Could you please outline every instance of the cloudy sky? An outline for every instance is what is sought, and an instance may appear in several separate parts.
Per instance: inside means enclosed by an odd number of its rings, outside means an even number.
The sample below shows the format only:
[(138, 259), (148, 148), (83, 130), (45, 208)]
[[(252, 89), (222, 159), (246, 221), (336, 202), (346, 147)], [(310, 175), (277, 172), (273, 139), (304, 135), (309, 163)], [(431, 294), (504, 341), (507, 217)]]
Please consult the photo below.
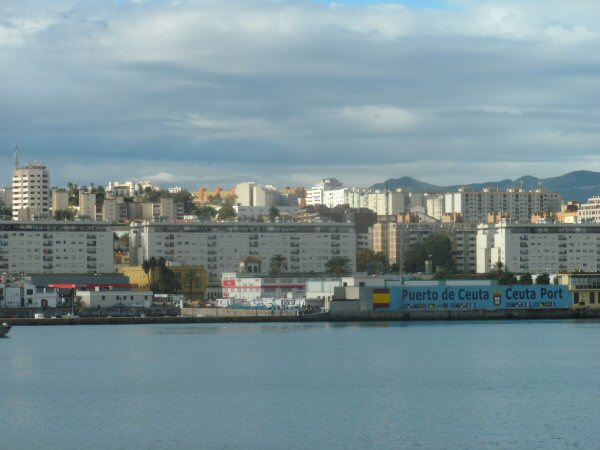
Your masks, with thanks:
[(58, 0), (48, 1), (0, 0), (0, 185), (10, 184), (15, 143), (21, 148), (21, 162), (40, 160), (48, 163), (54, 185), (70, 182), (105, 184), (108, 180), (153, 179), (167, 186), (229, 186), (241, 181), (308, 186), (324, 177), (336, 176), (347, 185), (366, 186), (392, 177), (411, 176), (436, 184), (455, 184), (529, 175), (548, 177), (579, 169), (600, 170), (600, 4), (597, 0), (409, 0), (399, 1), (221, 0), (175, 1)]

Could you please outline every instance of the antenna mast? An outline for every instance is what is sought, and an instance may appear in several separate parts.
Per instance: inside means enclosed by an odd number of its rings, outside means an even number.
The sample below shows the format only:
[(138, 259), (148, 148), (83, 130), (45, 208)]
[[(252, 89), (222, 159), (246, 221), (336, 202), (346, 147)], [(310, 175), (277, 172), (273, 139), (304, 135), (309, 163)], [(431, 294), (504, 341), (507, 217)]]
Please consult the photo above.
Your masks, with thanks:
[(14, 157), (15, 169), (18, 169), (19, 165), (19, 148), (17, 144), (15, 147)]

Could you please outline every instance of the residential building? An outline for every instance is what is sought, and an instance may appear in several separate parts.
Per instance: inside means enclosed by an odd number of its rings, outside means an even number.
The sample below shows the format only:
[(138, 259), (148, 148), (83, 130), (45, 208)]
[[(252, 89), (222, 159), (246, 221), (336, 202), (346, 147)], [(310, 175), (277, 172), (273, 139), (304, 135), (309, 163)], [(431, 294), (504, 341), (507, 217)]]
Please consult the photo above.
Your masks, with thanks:
[(44, 163), (34, 162), (22, 167), (17, 167), (14, 172), (12, 180), (12, 211), (14, 220), (24, 220), (42, 217), (48, 217), (50, 205), (50, 177), (48, 169)]
[[(267, 218), (270, 216), (272, 207), (260, 206), (243, 206), (238, 204), (233, 206), (237, 216), (237, 221), (250, 220), (254, 220), (258, 218)], [(297, 206), (277, 206), (278, 216), (281, 220), (291, 219), (302, 210)]]
[(108, 225), (95, 222), (64, 222), (42, 221), (14, 222), (0, 221), (0, 272), (15, 273), (103, 273), (113, 271), (113, 237), (112, 228)]
[(96, 194), (88, 192), (84, 189), (79, 189), (79, 210), (78, 217), (85, 217), (91, 220), (95, 220), (96, 216)]
[(265, 223), (219, 222), (155, 223), (131, 223), (129, 236), (130, 240), (129, 248), (131, 265), (138, 265), (153, 256), (157, 258), (164, 257), (168, 261), (189, 265), (203, 265), (207, 268), (209, 283), (209, 296), (220, 295), (221, 273), (238, 271), (240, 263), (252, 265), (251, 273), (268, 274), (270, 259), (277, 254), (286, 258), (288, 271), (296, 273), (325, 272), (327, 262), (334, 256), (348, 257), (351, 263), (355, 268), (356, 256), (356, 234), (353, 224), (337, 223), (293, 223), (279, 222)]
[(153, 181), (145, 180), (140, 182), (132, 181), (115, 181), (109, 182), (105, 189), (106, 193), (109, 193), (116, 197), (134, 197), (137, 192), (142, 192), (148, 188), (156, 191), (160, 189), (159, 185)]
[(484, 273), (489, 272), (497, 262), (501, 262), (507, 270), (516, 273), (559, 273), (579, 271), (589, 272), (600, 270), (600, 224), (579, 224), (544, 223), (532, 224), (517, 224), (506, 222), (498, 224), (482, 224), (477, 226), (477, 273)]
[(385, 253), (390, 264), (397, 264), (402, 270), (410, 247), (424, 241), (428, 237), (440, 234), (446, 235), (452, 242), (452, 255), (457, 273), (470, 274), (476, 271), (476, 226), (472, 224), (456, 223), (408, 222), (390, 223), (378, 223), (373, 226), (373, 251)]
[(279, 193), (275, 187), (271, 186), (265, 186), (259, 185), (253, 182), (245, 182), (237, 184), (235, 189), (236, 195), (236, 203), (242, 206), (247, 206), (270, 207), (274, 206), (278, 203)]
[(537, 213), (556, 212), (561, 212), (561, 194), (556, 192), (550, 192), (540, 189), (529, 192), (519, 188), (508, 189), (505, 193), (495, 188), (487, 188), (482, 191), (474, 191), (469, 188), (461, 188), (458, 193), (445, 193), (444, 204), (445, 214), (461, 213), (464, 221), (471, 223), (485, 223), (489, 213), (506, 213), (512, 222), (530, 223), (532, 216)]
[(60, 210), (69, 210), (69, 194), (66, 189), (56, 188), (52, 188), (52, 201), (51, 205), (53, 214)]
[(577, 211), (577, 215), (580, 222), (600, 222), (600, 196), (595, 196), (590, 198), (589, 198), (587, 202), (580, 205)]
[(340, 189), (344, 187), (341, 182), (335, 178), (322, 179), (322, 180), (314, 186), (306, 191), (306, 205), (322, 205), (324, 198), (324, 192), (331, 190)]

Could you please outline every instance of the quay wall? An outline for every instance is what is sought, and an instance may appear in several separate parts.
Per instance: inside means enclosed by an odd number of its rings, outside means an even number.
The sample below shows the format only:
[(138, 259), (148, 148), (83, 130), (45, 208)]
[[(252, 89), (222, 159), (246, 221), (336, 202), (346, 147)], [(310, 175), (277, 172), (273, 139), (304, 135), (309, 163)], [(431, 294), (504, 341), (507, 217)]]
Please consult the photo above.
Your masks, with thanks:
[(0, 309), (0, 322), (6, 322), (12, 325), (91, 325), (114, 324), (172, 324), (195, 323), (227, 323), (294, 322), (358, 322), (381, 321), (454, 321), (489, 320), (547, 320), (570, 319), (600, 319), (600, 309), (590, 309), (560, 310), (556, 309), (542, 310), (452, 310), (439, 311), (431, 310), (384, 312), (376, 312), (372, 311), (349, 313), (328, 313), (304, 314), (292, 311), (250, 310), (240, 310), (220, 309), (216, 311), (207, 311), (213, 308), (204, 308), (198, 309), (191, 308), (182, 315), (148, 316), (124, 316), (118, 317), (107, 315), (93, 317), (89, 316), (36, 319), (32, 317), (5, 316), (4, 312)]
[(301, 315), (298, 311), (263, 309), (247, 309), (225, 308), (183, 308), (181, 311), (181, 315), (185, 317), (223, 317), (227, 318), (234, 317), (297, 317)]

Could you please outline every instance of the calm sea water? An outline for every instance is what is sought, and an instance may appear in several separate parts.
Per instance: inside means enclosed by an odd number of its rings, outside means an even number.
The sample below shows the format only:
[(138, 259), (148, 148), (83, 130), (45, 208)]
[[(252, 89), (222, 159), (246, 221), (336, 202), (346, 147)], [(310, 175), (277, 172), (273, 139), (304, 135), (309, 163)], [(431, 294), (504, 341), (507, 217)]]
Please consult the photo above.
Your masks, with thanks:
[(600, 448), (600, 322), (552, 321), (511, 322), (334, 324), (218, 324), (14, 327), (9, 338), (0, 339), (0, 384), (1, 394), (0, 449), (314, 449), (529, 449)]

